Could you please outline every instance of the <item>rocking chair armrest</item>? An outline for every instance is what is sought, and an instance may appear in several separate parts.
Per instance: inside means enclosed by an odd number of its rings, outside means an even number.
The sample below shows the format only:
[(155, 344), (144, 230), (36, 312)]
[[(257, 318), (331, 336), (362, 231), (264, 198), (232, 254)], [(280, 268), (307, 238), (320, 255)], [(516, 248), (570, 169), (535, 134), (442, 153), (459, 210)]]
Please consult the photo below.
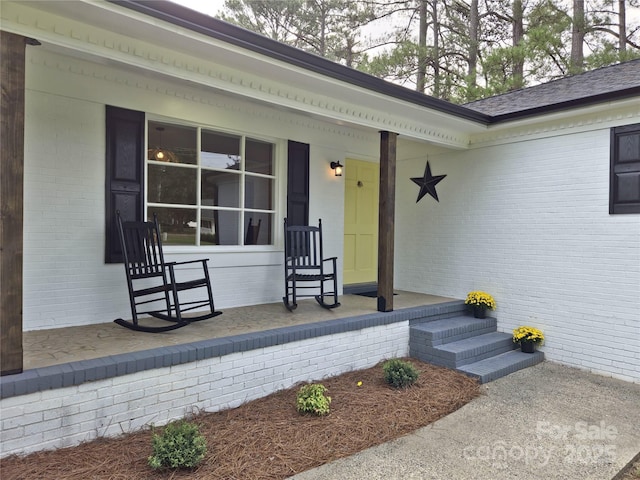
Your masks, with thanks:
[(333, 256), (335, 257), (330, 257), (323, 259), (323, 262), (332, 262), (332, 267), (333, 273), (335, 276), (337, 265), (336, 267), (337, 257)]
[(202, 262), (205, 267), (209, 259), (197, 259), (199, 260), (195, 260), (176, 262), (165, 262), (165, 266), (172, 268), (176, 266), (185, 265), (189, 264)]

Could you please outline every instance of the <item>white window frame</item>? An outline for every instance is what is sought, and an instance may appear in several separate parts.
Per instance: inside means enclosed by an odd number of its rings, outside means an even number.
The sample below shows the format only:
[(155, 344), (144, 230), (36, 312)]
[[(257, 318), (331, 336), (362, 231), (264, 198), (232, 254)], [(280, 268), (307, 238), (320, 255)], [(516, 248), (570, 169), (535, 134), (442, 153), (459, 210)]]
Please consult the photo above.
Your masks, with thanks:
[[(280, 187), (282, 179), (281, 157), (286, 150), (283, 146), (286, 140), (209, 125), (152, 115), (147, 115), (145, 119), (144, 200), (144, 214), (146, 219), (149, 207), (195, 209), (197, 213), (196, 245), (164, 245), (164, 250), (171, 253), (188, 253), (197, 250), (198, 252), (273, 251), (278, 249), (280, 238), (278, 226), (282, 216), (283, 201)], [(202, 130), (221, 134), (241, 137), (240, 151), (241, 167), (237, 174), (240, 175), (240, 207), (203, 206), (205, 210), (238, 211), (240, 215), (238, 226), (238, 236), (240, 243), (233, 245), (200, 245), (201, 213), (203, 208), (201, 196), (201, 181), (202, 169), (200, 157)], [(149, 148), (148, 137), (149, 122), (155, 122), (183, 127), (195, 128), (197, 132), (197, 141), (196, 145), (197, 165), (179, 164), (172, 165), (179, 168), (197, 168), (196, 181), (196, 205), (190, 205), (155, 203), (148, 201), (149, 179), (149, 165), (158, 165), (164, 162), (149, 160), (147, 153)], [(245, 147), (247, 138), (272, 144), (274, 148), (273, 157), (273, 175), (249, 172), (245, 171)], [(245, 208), (245, 179), (246, 175), (255, 177), (273, 179), (273, 187), (272, 210)], [(271, 214), (272, 223), (271, 228), (272, 233), (271, 244), (265, 245), (245, 245), (244, 219), (247, 212), (254, 212)], [(211, 169), (213, 171), (226, 171)]]

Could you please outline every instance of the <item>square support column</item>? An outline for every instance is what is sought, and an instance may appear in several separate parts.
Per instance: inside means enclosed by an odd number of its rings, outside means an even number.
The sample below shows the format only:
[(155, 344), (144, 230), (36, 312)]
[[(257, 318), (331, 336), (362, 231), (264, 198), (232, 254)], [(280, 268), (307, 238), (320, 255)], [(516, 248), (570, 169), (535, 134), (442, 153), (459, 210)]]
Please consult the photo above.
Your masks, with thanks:
[(0, 34), (0, 80), (2, 99), (0, 106), (0, 136), (2, 143), (0, 150), (0, 247), (0, 374), (5, 375), (19, 373), (23, 371), (22, 316), (23, 288), (23, 201), (25, 86), (25, 52), (27, 43), (34, 42), (22, 36), (3, 31)]
[(392, 132), (382, 131), (380, 139), (380, 175), (379, 198), (379, 216), (378, 237), (379, 241), (378, 256), (378, 277), (377, 310), (383, 312), (393, 311), (394, 248), (395, 216), (396, 153), (397, 134)]

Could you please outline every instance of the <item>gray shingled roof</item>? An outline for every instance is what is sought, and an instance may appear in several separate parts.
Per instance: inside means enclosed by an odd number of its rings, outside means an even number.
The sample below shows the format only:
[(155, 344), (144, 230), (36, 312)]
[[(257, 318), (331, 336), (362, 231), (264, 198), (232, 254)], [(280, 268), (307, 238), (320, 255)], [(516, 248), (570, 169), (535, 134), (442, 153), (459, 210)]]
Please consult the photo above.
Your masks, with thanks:
[(640, 58), (623, 63), (605, 67), (526, 88), (465, 104), (465, 107), (493, 116), (508, 115), (564, 103), (576, 102), (591, 97), (596, 97), (632, 89), (640, 89)]

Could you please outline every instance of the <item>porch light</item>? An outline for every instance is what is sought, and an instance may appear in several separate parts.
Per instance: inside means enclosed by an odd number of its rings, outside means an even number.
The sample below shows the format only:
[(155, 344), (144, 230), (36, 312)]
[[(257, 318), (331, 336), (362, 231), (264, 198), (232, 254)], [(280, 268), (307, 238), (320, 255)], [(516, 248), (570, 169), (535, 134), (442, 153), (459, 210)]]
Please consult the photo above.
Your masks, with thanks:
[(341, 176), (342, 176), (343, 172), (343, 167), (338, 160), (338, 162), (333, 162), (333, 160), (330, 164), (331, 169), (333, 169), (336, 177)]

